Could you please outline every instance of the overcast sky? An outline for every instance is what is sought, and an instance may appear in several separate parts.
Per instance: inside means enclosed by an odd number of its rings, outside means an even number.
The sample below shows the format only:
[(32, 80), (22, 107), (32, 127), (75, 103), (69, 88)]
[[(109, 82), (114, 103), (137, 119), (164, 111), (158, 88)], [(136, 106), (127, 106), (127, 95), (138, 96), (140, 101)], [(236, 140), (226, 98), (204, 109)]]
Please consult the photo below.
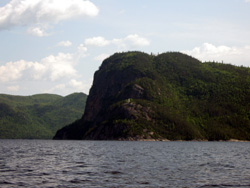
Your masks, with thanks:
[(250, 66), (250, 0), (139, 0), (93, 0), (89, 1), (79, 0), (0, 0), (0, 93), (19, 95), (30, 95), (40, 93), (53, 93), (63, 95), (67, 95), (74, 92), (88, 92), (93, 80), (93, 74), (99, 67), (104, 59), (116, 52), (135, 50), (156, 54), (169, 51), (180, 51), (186, 53), (203, 61), (217, 61), (237, 65)]

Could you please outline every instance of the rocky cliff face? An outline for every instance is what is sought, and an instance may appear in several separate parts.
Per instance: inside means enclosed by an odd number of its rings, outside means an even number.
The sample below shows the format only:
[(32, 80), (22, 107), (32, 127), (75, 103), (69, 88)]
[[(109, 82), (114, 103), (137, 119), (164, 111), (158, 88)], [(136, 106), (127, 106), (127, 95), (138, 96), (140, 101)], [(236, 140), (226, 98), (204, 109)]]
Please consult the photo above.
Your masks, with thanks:
[[(250, 139), (250, 120), (241, 121), (243, 116), (247, 115), (248, 107), (245, 102), (250, 100), (245, 93), (247, 88), (242, 88), (238, 82), (244, 82), (244, 87), (249, 87), (249, 95), (250, 93), (250, 81), (249, 69), (245, 68), (238, 68), (230, 65), (226, 65), (211, 63), (202, 63), (195, 59), (184, 54), (178, 53), (166, 53), (156, 56), (147, 54), (140, 52), (130, 52), (126, 53), (118, 53), (105, 60), (98, 71), (94, 74), (94, 81), (88, 97), (84, 115), (81, 119), (59, 130), (53, 139), (123, 140), (154, 139), (169, 139), (173, 140), (180, 139), (188, 140), (193, 139), (207, 139), (211, 140), (235, 138), (240, 139)], [(246, 110), (239, 116), (230, 117), (237, 108)], [(239, 90), (244, 90), (239, 98), (227, 94), (221, 90), (226, 90), (239, 96)], [(235, 118), (242, 122), (240, 126), (236, 127), (232, 125)], [(227, 86), (229, 81), (232, 86)], [(224, 100), (218, 103), (219, 99)]]
[[(127, 54), (122, 55), (120, 54), (116, 54), (104, 61), (101, 67), (94, 75), (94, 81), (87, 100), (84, 114), (80, 122), (75, 122), (70, 127), (74, 127), (83, 134), (77, 136), (69, 131), (69, 127), (59, 130), (53, 139), (126, 139), (127, 137), (124, 133), (128, 127), (125, 123), (114, 123), (113, 120), (118, 118), (123, 119), (138, 119), (139, 115), (139, 111), (143, 111), (144, 107), (135, 104), (130, 100), (135, 99), (139, 99), (144, 97), (144, 88), (133, 82), (135, 80), (144, 76), (141, 72), (136, 70), (134, 66), (136, 55), (142, 55), (137, 57), (138, 58), (146, 59), (145, 64), (148, 60), (143, 56), (149, 57), (149, 55), (142, 53), (135, 53), (127, 58), (124, 63), (124, 59)], [(125, 101), (118, 105), (117, 105), (120, 101)], [(88, 126), (87, 130), (83, 129)], [(147, 114), (147, 118), (149, 118)]]
[(106, 72), (105, 68), (102, 67), (99, 71), (96, 72), (94, 79), (93, 85), (90, 91), (89, 97), (87, 101), (87, 104), (84, 116), (85, 121), (96, 121), (96, 118), (102, 118), (97, 116), (104, 110), (108, 110), (103, 108), (105, 106), (109, 106), (111, 101), (115, 101), (122, 100), (128, 97), (136, 98), (140, 97), (140, 86), (136, 86), (132, 89), (130, 94), (124, 94), (121, 96), (117, 96), (127, 85), (138, 77), (140, 77), (140, 75), (128, 75), (126, 71), (122, 70), (110, 70), (110, 72)]

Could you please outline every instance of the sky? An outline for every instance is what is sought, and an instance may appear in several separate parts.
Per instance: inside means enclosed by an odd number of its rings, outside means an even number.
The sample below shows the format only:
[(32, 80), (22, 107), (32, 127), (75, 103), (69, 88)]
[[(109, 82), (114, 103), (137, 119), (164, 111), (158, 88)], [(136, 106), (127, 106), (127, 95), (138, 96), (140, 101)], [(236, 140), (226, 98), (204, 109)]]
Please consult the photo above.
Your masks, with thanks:
[(156, 54), (171, 51), (179, 51), (192, 56), (202, 61), (216, 61), (241, 66), (250, 67), (250, 0), (139, 0), (92, 0), (88, 1), (82, 0), (0, 0), (0, 93), (15, 95), (31, 95), (41, 93), (52, 93), (64, 96), (76, 92), (88, 93), (93, 81), (94, 72), (98, 70), (103, 60), (116, 52), (133, 51), (141, 51)]

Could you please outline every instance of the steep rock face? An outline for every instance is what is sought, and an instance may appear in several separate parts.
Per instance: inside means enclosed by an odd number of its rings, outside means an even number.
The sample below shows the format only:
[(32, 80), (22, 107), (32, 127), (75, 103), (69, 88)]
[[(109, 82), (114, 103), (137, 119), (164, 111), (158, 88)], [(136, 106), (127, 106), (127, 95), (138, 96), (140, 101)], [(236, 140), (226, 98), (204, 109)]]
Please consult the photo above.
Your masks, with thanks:
[[(115, 54), (110, 58), (104, 61), (101, 67), (94, 75), (94, 81), (87, 100), (84, 114), (81, 121), (78, 121), (67, 127), (58, 131), (54, 138), (55, 139), (119, 139), (123, 136), (123, 132), (127, 129), (127, 125), (119, 123), (114, 124), (113, 119), (121, 118), (126, 119), (133, 119), (137, 112), (132, 103), (124, 104), (120, 106), (111, 106), (120, 101), (134, 99), (139, 99), (144, 97), (144, 89), (139, 85), (132, 82), (137, 79), (145, 76), (143, 72), (137, 71), (136, 62), (138, 59), (142, 60), (146, 65), (151, 57), (144, 53), (135, 52), (129, 55), (126, 53), (122, 55), (120, 54)], [(72, 133), (76, 131), (68, 131), (74, 129), (82, 133), (81, 135)], [(124, 135), (124, 139), (128, 136)]]
[(250, 108), (248, 104), (250, 104), (250, 69), (242, 67), (237, 67), (230, 65), (215, 63), (202, 63), (196, 59), (181, 53), (165, 53), (155, 56), (140, 52), (129, 52), (125, 53), (117, 53), (105, 60), (98, 71), (94, 74), (94, 81), (88, 97), (84, 115), (81, 119), (59, 130), (53, 139), (125, 140), (152, 139), (165, 139), (176, 140), (180, 139), (189, 140), (195, 139), (222, 140), (226, 140), (232, 138), (250, 140)]
[(141, 77), (143, 75), (139, 72), (136, 72), (130, 64), (130, 61), (125, 69), (117, 69), (115, 65), (122, 61), (122, 57), (117, 54), (110, 60), (103, 61), (103, 65), (99, 68), (101, 69), (95, 73), (93, 85), (90, 92), (87, 102), (84, 118), (87, 121), (95, 121), (104, 106), (110, 105), (110, 102), (124, 99), (127, 97), (135, 98), (139, 98), (141, 93), (139, 85), (135, 85), (133, 89), (128, 92), (132, 93), (126, 93), (121, 96), (117, 96), (126, 86), (134, 80)]

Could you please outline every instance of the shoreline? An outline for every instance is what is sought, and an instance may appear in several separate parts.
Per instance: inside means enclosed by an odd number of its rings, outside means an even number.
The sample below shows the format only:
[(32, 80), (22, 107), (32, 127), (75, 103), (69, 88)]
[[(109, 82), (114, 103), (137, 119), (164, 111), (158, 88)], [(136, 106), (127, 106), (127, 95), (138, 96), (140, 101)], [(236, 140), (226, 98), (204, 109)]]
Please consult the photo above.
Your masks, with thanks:
[[(185, 140), (177, 140), (161, 139), (139, 139), (130, 138), (126, 139), (120, 139), (116, 141), (138, 141), (145, 142), (143, 141), (153, 142), (250, 142), (250, 140), (240, 140), (236, 139), (222, 140), (209, 140), (205, 139)], [(114, 139), (113, 141), (115, 141)]]
[(130, 141), (147, 142), (250, 142), (250, 140), (240, 140), (236, 139), (222, 140), (211, 140), (203, 139), (185, 140), (178, 140), (160, 139), (147, 139), (131, 138), (123, 139), (125, 138), (119, 139), (113, 139), (107, 140), (109, 139), (103, 140), (80, 140), (56, 139), (34, 139), (18, 138), (19, 139), (13, 138), (0, 138), (0, 140), (31, 140), (29, 141), (36, 140), (43, 140), (60, 141)]

